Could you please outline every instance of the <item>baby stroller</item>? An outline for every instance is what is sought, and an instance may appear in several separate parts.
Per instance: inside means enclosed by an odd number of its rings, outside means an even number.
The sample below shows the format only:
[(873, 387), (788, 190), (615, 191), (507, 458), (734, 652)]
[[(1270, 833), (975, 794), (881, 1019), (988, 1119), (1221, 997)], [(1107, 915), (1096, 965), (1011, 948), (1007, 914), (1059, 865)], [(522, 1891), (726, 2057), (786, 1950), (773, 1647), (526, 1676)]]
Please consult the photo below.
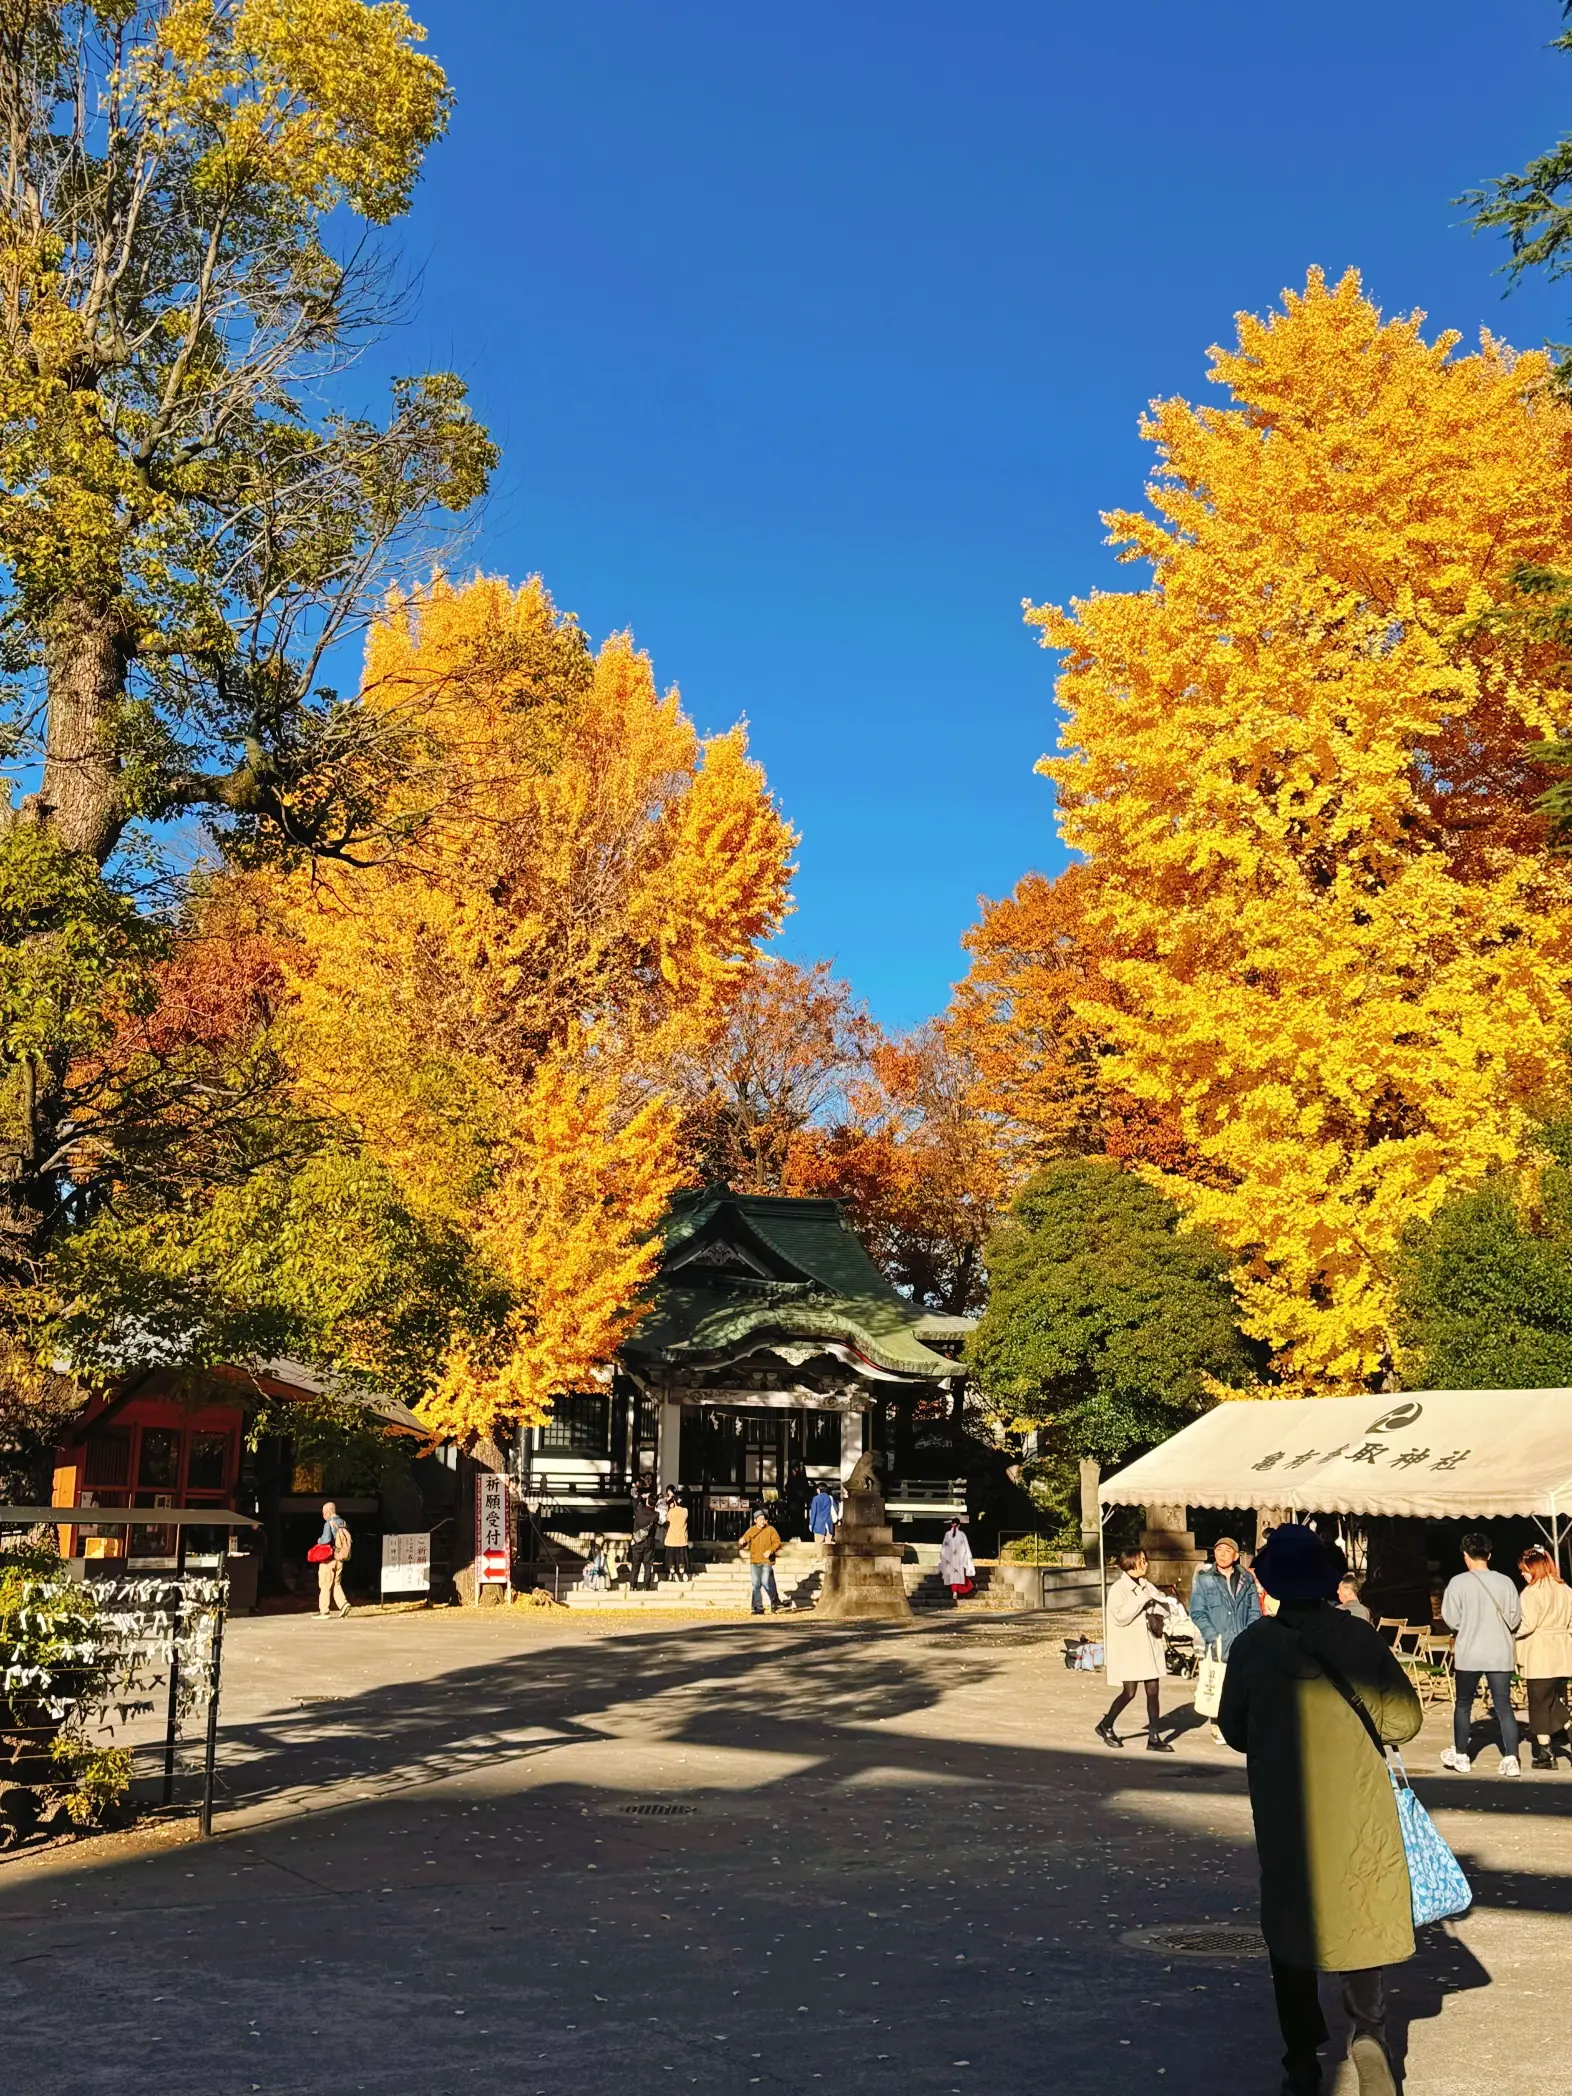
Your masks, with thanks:
[(1169, 1601), (1167, 1621), (1164, 1628), (1164, 1651), (1166, 1672), (1171, 1676), (1190, 1679), (1197, 1677), (1205, 1651), (1204, 1641), (1198, 1628), (1176, 1598)]

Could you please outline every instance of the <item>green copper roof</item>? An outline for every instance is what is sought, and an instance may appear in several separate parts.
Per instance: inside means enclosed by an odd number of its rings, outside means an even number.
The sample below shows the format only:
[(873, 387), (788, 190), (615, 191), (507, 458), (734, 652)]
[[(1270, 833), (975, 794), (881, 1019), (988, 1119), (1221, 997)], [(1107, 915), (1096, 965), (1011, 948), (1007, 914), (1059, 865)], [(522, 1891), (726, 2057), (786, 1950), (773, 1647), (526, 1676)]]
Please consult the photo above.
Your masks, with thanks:
[(933, 1381), (956, 1373), (955, 1364), (929, 1349), (916, 1335), (926, 1316), (898, 1294), (848, 1227), (835, 1200), (743, 1195), (713, 1187), (678, 1198), (664, 1225), (665, 1248), (650, 1311), (623, 1348), (632, 1361), (697, 1367), (733, 1355), (747, 1341), (820, 1339), (844, 1345), (879, 1369), (900, 1376)]

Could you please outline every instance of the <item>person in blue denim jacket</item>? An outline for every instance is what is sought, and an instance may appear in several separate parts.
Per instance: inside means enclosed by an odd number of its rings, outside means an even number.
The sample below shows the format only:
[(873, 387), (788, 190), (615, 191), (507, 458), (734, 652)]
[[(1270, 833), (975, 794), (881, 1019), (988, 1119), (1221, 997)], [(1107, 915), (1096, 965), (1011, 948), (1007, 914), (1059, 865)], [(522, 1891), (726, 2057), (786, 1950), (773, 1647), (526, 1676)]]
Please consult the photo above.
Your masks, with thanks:
[[(1263, 1614), (1254, 1576), (1241, 1564), (1238, 1541), (1223, 1536), (1214, 1545), (1212, 1563), (1197, 1568), (1187, 1609), (1208, 1650), (1218, 1646), (1225, 1661), (1237, 1635)], [(1214, 1741), (1221, 1744), (1221, 1733), (1214, 1723), (1212, 1733)]]

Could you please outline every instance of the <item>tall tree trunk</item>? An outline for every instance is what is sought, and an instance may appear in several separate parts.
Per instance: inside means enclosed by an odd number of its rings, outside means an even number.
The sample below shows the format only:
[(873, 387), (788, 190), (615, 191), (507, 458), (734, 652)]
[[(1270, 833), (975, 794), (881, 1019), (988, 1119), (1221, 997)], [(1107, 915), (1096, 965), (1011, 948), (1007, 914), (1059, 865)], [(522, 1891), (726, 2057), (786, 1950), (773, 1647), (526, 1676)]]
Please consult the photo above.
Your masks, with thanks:
[(125, 683), (127, 656), (119, 622), (108, 610), (81, 596), (62, 601), (51, 618), (45, 639), (48, 721), (41, 798), (52, 828), (64, 844), (103, 863), (117, 843), (125, 820), (116, 718)]
[(55, 1151), (64, 1114), (63, 1070), (47, 1059), (25, 1054), (8, 1068), (0, 1067), (0, 1286), (7, 1281), (26, 1283), (36, 1277), (50, 1234), (59, 1217), (60, 1188), (57, 1173), (41, 1169)]

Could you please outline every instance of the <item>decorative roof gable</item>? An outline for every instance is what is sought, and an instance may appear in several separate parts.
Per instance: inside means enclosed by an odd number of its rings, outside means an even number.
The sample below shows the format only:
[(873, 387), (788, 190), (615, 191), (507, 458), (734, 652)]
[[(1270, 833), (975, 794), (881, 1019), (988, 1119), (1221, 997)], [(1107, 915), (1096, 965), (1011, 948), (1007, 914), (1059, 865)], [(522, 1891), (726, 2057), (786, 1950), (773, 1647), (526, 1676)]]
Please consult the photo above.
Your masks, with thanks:
[(623, 1348), (631, 1362), (671, 1366), (733, 1356), (746, 1341), (765, 1347), (774, 1338), (819, 1340), (842, 1346), (884, 1374), (929, 1381), (954, 1375), (955, 1364), (924, 1345), (917, 1331), (926, 1316), (897, 1292), (846, 1224), (840, 1203), (830, 1199), (743, 1195), (717, 1185), (679, 1197), (664, 1224), (665, 1247), (649, 1313)]

